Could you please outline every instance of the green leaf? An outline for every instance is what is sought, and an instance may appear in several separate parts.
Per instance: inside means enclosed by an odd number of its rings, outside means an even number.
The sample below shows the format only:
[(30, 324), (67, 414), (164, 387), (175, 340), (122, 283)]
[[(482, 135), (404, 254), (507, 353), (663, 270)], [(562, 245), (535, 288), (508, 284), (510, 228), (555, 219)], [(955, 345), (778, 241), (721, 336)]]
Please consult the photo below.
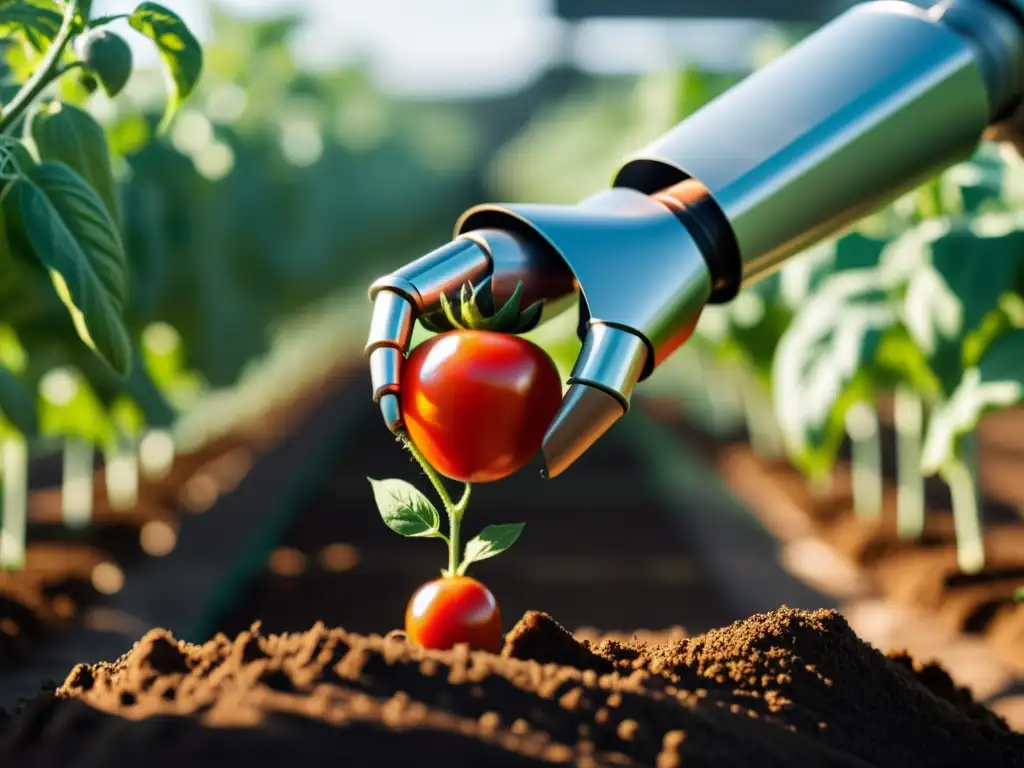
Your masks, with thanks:
[(410, 483), (397, 479), (377, 480), (368, 477), (378, 509), (386, 525), (392, 530), (405, 537), (428, 538), (440, 537), (440, 518), (436, 509), (426, 497)]
[(203, 52), (199, 43), (182, 19), (175, 13), (156, 3), (144, 2), (138, 6), (128, 19), (131, 27), (154, 41), (172, 85), (172, 91), (159, 129), (161, 133), (165, 131), (180, 107), (195, 89), (201, 74), (203, 63)]
[(978, 364), (967, 369), (951, 397), (932, 412), (923, 450), (922, 468), (925, 473), (934, 474), (940, 471), (952, 457), (956, 442), (961, 436), (972, 431), (985, 413), (1014, 406), (1024, 400), (1024, 329), (1012, 329), (997, 337), (982, 354)]
[(102, 200), (115, 225), (120, 221), (120, 209), (116, 183), (113, 175), (108, 142), (103, 128), (89, 113), (73, 105), (55, 101), (42, 105), (30, 115), (28, 129), (41, 160), (64, 163), (93, 188)]
[(467, 327), (477, 329), (485, 327), (487, 322), (477, 305), (476, 289), (470, 283), (466, 283), (462, 287), (460, 295), (460, 316), (463, 322)]
[(136, 438), (141, 435), (146, 425), (145, 416), (137, 403), (130, 397), (124, 394), (119, 394), (109, 408), (110, 419), (122, 434), (132, 438)]
[(458, 569), (458, 574), (464, 574), (470, 564), (495, 557), (507, 550), (518, 540), (524, 527), (524, 523), (489, 525), (466, 544), (464, 558)]
[(126, 259), (118, 231), (100, 198), (74, 171), (61, 163), (43, 163), (29, 169), (11, 185), (7, 211), (18, 215), (36, 258), (49, 270), (57, 293), (68, 309), (80, 338), (109, 364), (114, 371), (124, 376), (131, 367), (131, 351), (129, 338), (121, 317), (127, 293)]
[(88, 22), (88, 26), (94, 29), (119, 20), (129, 18), (129, 14), (111, 14), (94, 18)]
[(0, 367), (0, 411), (7, 422), (23, 435), (27, 437), (35, 437), (39, 430), (39, 418), (36, 398), (33, 392), (12, 371), (5, 367)]
[(61, 13), (55, 9), (29, 2), (11, 2), (0, 6), (0, 35), (5, 37), (21, 32), (31, 47), (38, 53), (45, 52), (58, 33), (62, 22)]
[[(515, 325), (520, 322), (520, 307), (523, 291), (523, 283), (519, 281), (511, 296), (497, 312), (492, 313), (491, 322), (498, 327), (510, 327)], [(491, 282), (489, 278), (488, 283), (488, 294), (492, 296)]]
[(830, 468), (842, 439), (844, 410), (855, 401), (868, 395), (873, 386), (871, 370), (884, 336), (897, 323), (897, 315), (879, 271), (873, 268), (840, 272), (824, 282), (816, 294), (796, 316), (780, 340), (772, 369), (772, 389), (775, 408), (787, 447), (803, 471), (815, 474)]
[(131, 49), (121, 36), (106, 30), (91, 30), (77, 39), (76, 46), (78, 56), (98, 79), (108, 96), (112, 98), (118, 95), (127, 83), (132, 72), (133, 60)]
[(444, 317), (447, 321), (452, 329), (461, 330), (465, 330), (465, 328), (458, 319), (449, 299), (442, 293), (439, 298)]
[(1024, 252), (1024, 229), (1018, 226), (1023, 220), (1016, 215), (988, 214), (969, 221), (957, 222), (928, 244), (922, 243), (921, 262), (913, 271), (907, 284), (901, 317), (911, 336), (924, 352), (946, 395), (957, 386), (964, 368), (964, 343), (997, 305), (1001, 296), (1013, 287), (1019, 254)]

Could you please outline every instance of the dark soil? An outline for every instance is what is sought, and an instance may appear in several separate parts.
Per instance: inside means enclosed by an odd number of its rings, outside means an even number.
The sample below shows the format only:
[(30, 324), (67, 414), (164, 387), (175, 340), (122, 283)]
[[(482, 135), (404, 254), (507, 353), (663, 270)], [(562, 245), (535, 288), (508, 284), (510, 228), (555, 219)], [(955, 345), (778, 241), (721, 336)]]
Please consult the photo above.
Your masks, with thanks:
[(1024, 738), (955, 687), (938, 667), (918, 667), (904, 657), (887, 658), (859, 640), (835, 611), (802, 612), (785, 608), (694, 637), (655, 645), (641, 640), (577, 640), (546, 614), (530, 612), (510, 631), (500, 657), (466, 650), (424, 652), (401, 637), (362, 636), (318, 624), (304, 633), (264, 636), (257, 626), (232, 640), (221, 634), (204, 645), (186, 645), (160, 629), (148, 633), (129, 654), (112, 664), (77, 667), (57, 691), (42, 694), (0, 728), (0, 764), (29, 768), (70, 765), (82, 768), (255, 765), (350, 766), (385, 765), (508, 766), (554, 764), (729, 768), (733, 766), (1007, 767), (1024, 765)]
[(132, 568), (145, 559), (167, 553), (146, 544), (148, 533), (173, 545), (182, 518), (209, 510), (221, 495), (231, 491), (251, 467), (254, 456), (277, 442), (310, 412), (353, 364), (346, 361), (319, 378), (305, 383), (285, 402), (268, 408), (257, 423), (239, 425), (232, 433), (220, 436), (193, 452), (178, 454), (167, 477), (152, 482), (140, 477), (138, 503), (132, 510), (113, 510), (107, 501), (103, 468), (97, 456), (92, 522), (81, 531), (70, 530), (62, 524), (60, 495), (61, 463), (59, 455), (41, 457), (30, 464), (26, 567), (18, 572), (0, 572), (0, 672), (22, 668), (49, 645), (60, 642), (70, 628), (90, 621), (90, 610), (102, 604), (117, 582), (131, 577)]
[[(954, 528), (947, 490), (936, 480), (928, 493), (929, 510), (922, 542), (903, 542), (896, 533), (896, 488), (890, 483), (879, 520), (863, 520), (853, 513), (849, 476), (843, 463), (838, 467), (832, 489), (825, 495), (813, 495), (802, 476), (784, 461), (763, 461), (742, 441), (715, 441), (687, 424), (680, 413), (661, 408), (658, 417), (672, 424), (676, 433), (715, 462), (724, 480), (781, 540), (817, 538), (859, 568), (892, 602), (926, 611), (946, 627), (966, 635), (983, 636), (1002, 663), (1024, 676), (1024, 604), (1012, 601), (1013, 592), (1024, 583), (1024, 519), (983, 487), (987, 495), (984, 512), (987, 565), (981, 574), (968, 576), (958, 572)], [(1015, 488), (998, 487), (1003, 497), (1017, 495), (1024, 500), (1024, 475), (1019, 471), (1024, 459), (1024, 438), (1013, 441), (999, 414), (989, 419), (983, 438), (982, 467), (1006, 463), (1006, 452), (1017, 452)], [(1004, 415), (1010, 426), (1020, 426), (1021, 414), (1017, 410)], [(888, 477), (894, 476), (894, 466), (888, 461)]]

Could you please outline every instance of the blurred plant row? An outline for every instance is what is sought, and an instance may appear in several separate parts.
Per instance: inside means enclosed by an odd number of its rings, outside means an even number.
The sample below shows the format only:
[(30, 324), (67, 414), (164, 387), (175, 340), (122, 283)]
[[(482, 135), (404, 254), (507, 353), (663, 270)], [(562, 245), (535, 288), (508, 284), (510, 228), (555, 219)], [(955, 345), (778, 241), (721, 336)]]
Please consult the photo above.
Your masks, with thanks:
[(797, 256), (771, 276), (749, 287), (731, 304), (706, 309), (683, 363), (701, 378), (699, 388), (719, 398), (705, 401), (703, 410), (712, 420), (740, 412), (753, 448), (766, 459), (787, 457), (817, 489), (828, 489), (841, 446), (848, 441), (854, 504), (858, 516), (877, 519), (883, 504), (882, 433), (878, 406), (887, 402), (897, 447), (897, 516), (899, 536), (909, 541), (921, 540), (925, 530), (925, 477), (939, 475), (950, 489), (961, 571), (975, 574), (985, 567), (978, 465), (977, 424), (986, 413), (1020, 405), (1024, 395), (1024, 162), (1011, 149), (984, 144), (975, 156), (900, 199), (846, 233)]

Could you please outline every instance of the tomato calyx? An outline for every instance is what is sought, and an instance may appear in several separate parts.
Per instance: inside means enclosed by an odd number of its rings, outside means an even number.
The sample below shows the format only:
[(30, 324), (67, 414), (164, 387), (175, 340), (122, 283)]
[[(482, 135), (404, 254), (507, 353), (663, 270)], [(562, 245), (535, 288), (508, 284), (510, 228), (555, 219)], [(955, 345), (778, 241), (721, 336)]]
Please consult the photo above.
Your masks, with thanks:
[(524, 309), (520, 309), (523, 291), (523, 281), (518, 282), (511, 296), (499, 310), (495, 308), (492, 277), (488, 278), (477, 288), (468, 282), (461, 287), (457, 308), (445, 294), (440, 295), (441, 310), (421, 317), (420, 322), (429, 332), (442, 333), (452, 329), (486, 331), (514, 334), (524, 333), (535, 327), (542, 311), (542, 302), (538, 301)]
[(461, 496), (457, 502), (452, 499), (436, 471), (406, 433), (400, 432), (398, 438), (424, 471), (438, 496), (448, 519), (448, 534), (442, 532), (440, 514), (432, 502), (412, 484), (398, 479), (377, 480), (368, 477), (378, 509), (385, 524), (399, 535), (410, 538), (439, 538), (446, 542), (448, 549), (448, 566), (440, 572), (443, 577), (465, 576), (468, 568), (472, 563), (491, 558), (509, 549), (519, 538), (525, 523), (489, 525), (465, 544), (464, 550), (460, 551), (461, 524), (470, 499), (471, 485), (466, 482)]

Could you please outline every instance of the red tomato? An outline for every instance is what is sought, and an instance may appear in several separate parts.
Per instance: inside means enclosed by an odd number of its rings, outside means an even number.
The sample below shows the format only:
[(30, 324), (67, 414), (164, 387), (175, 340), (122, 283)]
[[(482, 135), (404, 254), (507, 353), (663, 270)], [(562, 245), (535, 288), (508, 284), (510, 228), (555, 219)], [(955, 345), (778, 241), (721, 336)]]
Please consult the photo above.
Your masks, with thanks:
[(406, 609), (405, 628), (407, 637), (426, 649), (448, 650), (458, 643), (467, 643), (474, 648), (498, 654), (503, 644), (500, 611), (494, 596), (483, 584), (468, 576), (449, 576), (426, 583), (414, 594)]
[(456, 481), (476, 483), (500, 480), (525, 466), (541, 448), (543, 437), (561, 402), (562, 382), (553, 361), (540, 347), (518, 336), (490, 331), (454, 331), (435, 336), (414, 349), (403, 366), (400, 403), (408, 435), (437, 471)]

